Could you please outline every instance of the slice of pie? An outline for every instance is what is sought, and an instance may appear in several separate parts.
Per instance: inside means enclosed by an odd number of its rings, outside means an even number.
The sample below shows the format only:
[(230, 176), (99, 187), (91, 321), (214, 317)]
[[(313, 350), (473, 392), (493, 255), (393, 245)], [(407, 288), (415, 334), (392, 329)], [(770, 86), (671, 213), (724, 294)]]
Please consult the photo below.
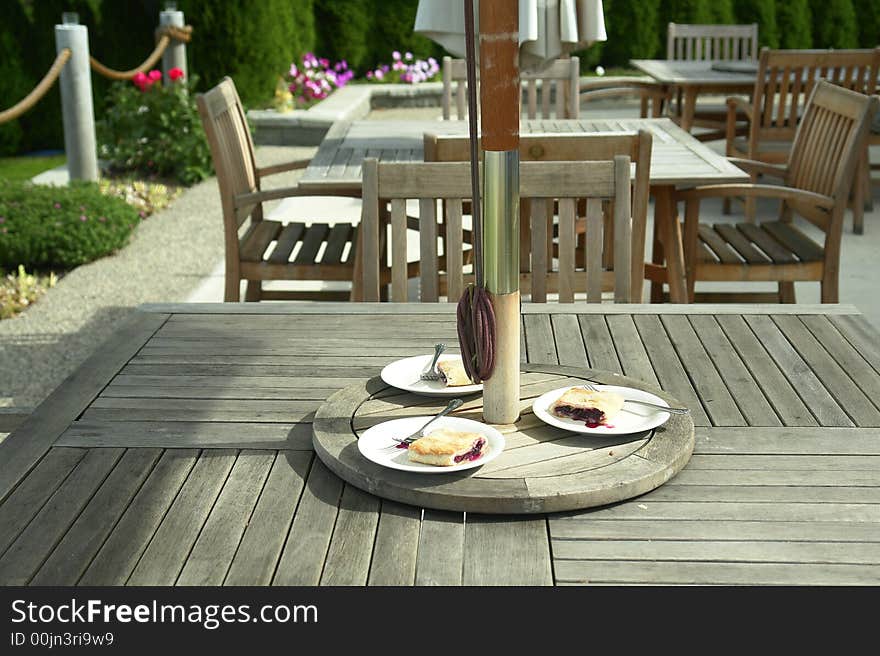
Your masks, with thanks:
[(624, 397), (616, 392), (599, 390), (595, 391), (573, 386), (564, 393), (548, 408), (552, 414), (558, 417), (584, 422), (586, 426), (593, 428), (606, 423), (614, 417), (622, 408), (624, 404)]
[(442, 381), (448, 386), (462, 386), (474, 384), (468, 375), (462, 361), (458, 359), (449, 359), (438, 362), (437, 368), (440, 373)]
[(458, 431), (442, 428), (431, 431), (426, 435), (410, 444), (408, 450), (408, 457), (410, 461), (437, 466), (452, 466), (467, 461), (474, 461), (482, 457), (487, 444), (485, 436), (479, 433)]

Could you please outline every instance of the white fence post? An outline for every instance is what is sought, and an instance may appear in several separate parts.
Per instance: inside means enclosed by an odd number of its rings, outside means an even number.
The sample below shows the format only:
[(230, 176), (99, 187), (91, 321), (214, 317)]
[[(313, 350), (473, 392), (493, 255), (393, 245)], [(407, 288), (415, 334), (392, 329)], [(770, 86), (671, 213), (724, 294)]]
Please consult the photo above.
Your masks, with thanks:
[(61, 96), (65, 149), (69, 176), (71, 180), (81, 180), (96, 181), (98, 177), (97, 151), (89, 53), (88, 32), (86, 26), (68, 22), (75, 19), (69, 16), (64, 16), (65, 24), (55, 25), (56, 51), (60, 52), (65, 48), (71, 49), (71, 57), (60, 73), (59, 82)]
[[(186, 57), (186, 47), (184, 42), (176, 40), (172, 40), (162, 56), (162, 68), (166, 77), (171, 69), (176, 67), (183, 71), (184, 75), (184, 80), (188, 80), (188, 73)], [(182, 28), (185, 26), (183, 11), (168, 8), (160, 12), (160, 27), (165, 26), (172, 26)]]

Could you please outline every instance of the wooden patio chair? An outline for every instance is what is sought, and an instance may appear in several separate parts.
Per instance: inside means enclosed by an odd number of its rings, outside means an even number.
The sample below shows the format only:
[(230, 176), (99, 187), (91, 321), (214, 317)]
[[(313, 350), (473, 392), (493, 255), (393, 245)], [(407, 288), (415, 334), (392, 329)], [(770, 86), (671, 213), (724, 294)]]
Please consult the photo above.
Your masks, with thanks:
[[(650, 189), (650, 169), (653, 141), (652, 134), (646, 130), (635, 132), (622, 132), (567, 134), (524, 134), (520, 136), (520, 161), (593, 161), (610, 160), (619, 155), (628, 156), (635, 166), (631, 192), (632, 244), (632, 298), (638, 300), (642, 298), (645, 275), (645, 261), (637, 255), (644, 252)], [(470, 161), (470, 139), (465, 136), (425, 133), (424, 138), (424, 161)], [(521, 208), (520, 231), (520, 261), (524, 272), (528, 272), (531, 234), (528, 202), (522, 202)], [(585, 207), (582, 201), (579, 207), (579, 218), (576, 223), (576, 257), (578, 266), (585, 267), (586, 247), (586, 230)], [(548, 229), (554, 237), (548, 244), (547, 261), (559, 256), (558, 225), (554, 225), (552, 207), (548, 207)], [(611, 242), (614, 236), (612, 219), (613, 211), (608, 211), (604, 235), (606, 241), (604, 266), (613, 267)], [(582, 293), (586, 289), (582, 284), (575, 290)]]
[[(521, 162), (520, 167), (520, 198), (529, 200), (532, 214), (531, 229), (531, 272), (521, 274), (520, 289), (534, 301), (545, 301), (547, 292), (558, 291), (560, 302), (572, 302), (583, 278), (588, 302), (601, 302), (603, 288), (612, 289), (616, 302), (630, 302), (632, 298), (631, 266), (618, 266), (612, 271), (603, 270), (603, 248), (613, 248), (615, 262), (629, 262), (632, 257), (632, 222), (630, 214), (630, 159), (624, 155), (610, 161), (544, 162)], [(449, 302), (457, 302), (472, 275), (464, 272), (462, 225), (462, 203), (472, 195), (469, 162), (384, 163), (369, 157), (363, 164), (363, 285), (365, 301), (378, 301), (380, 296), (378, 248), (380, 243), (380, 210), (387, 198), (391, 204), (391, 301), (407, 301), (407, 290), (406, 200), (418, 200), (420, 209), (420, 301), (437, 302), (444, 294)], [(546, 229), (546, 206), (554, 202), (559, 205), (559, 265), (552, 270), (546, 256), (550, 235)], [(587, 233), (587, 259), (585, 268), (580, 271), (575, 262), (575, 228), (579, 199), (586, 199)], [(437, 208), (444, 201), (447, 242), (446, 259), (442, 267), (438, 255)], [(614, 240), (610, 245), (603, 237), (603, 201), (614, 201)]]
[[(667, 29), (667, 59), (683, 61), (757, 61), (759, 51), (758, 32), (758, 24), (685, 24), (670, 22)], [(724, 139), (726, 135), (727, 115), (727, 106), (715, 102), (698, 102), (695, 112), (693, 126), (709, 130), (696, 136), (702, 141)], [(676, 111), (680, 111), (682, 106), (680, 89), (677, 91)], [(740, 111), (738, 119), (741, 124), (745, 118), (744, 113)]]
[(597, 78), (580, 82), (579, 90), (579, 104), (602, 100), (613, 99), (635, 98), (639, 100), (639, 118), (657, 118), (663, 116), (668, 102), (669, 92), (665, 85), (649, 80), (618, 78), (611, 79)]
[[(740, 98), (728, 98), (726, 152), (728, 156), (779, 164), (786, 163), (804, 106), (818, 80), (825, 79), (839, 86), (868, 95), (876, 94), (878, 74), (880, 70), (880, 47), (872, 49), (826, 50), (776, 50), (765, 48), (761, 50), (756, 81), (751, 102)], [(853, 218), (855, 232), (861, 232), (866, 191), (863, 174), (855, 177), (853, 192)], [(745, 201), (745, 214), (748, 220), (755, 220), (755, 200), (748, 197)], [(736, 129), (741, 113), (745, 113), (748, 127), (746, 136), (737, 136)], [(759, 173), (752, 171), (752, 181), (756, 183)], [(729, 200), (725, 205), (725, 211), (729, 211)]]
[[(870, 119), (880, 107), (880, 98), (872, 97), (821, 80), (815, 83), (794, 137), (791, 154), (786, 166), (750, 160), (731, 160), (748, 171), (775, 176), (782, 180), (783, 185), (739, 184), (701, 186), (677, 193), (677, 199), (685, 202), (684, 246), (689, 299), (795, 302), (794, 281), (818, 281), (821, 285), (821, 302), (838, 303), (838, 282), (843, 219), (854, 174), (865, 143)], [(756, 224), (749, 222), (706, 224), (699, 222), (700, 202), (704, 198), (735, 196), (781, 200), (780, 220)], [(777, 281), (777, 294), (695, 294), (696, 281)], [(822, 242), (818, 244), (794, 224), (795, 214), (825, 233)]]
[[(261, 180), (272, 174), (305, 168), (310, 160), (299, 160), (267, 167), (257, 167), (255, 160), (253, 143), (241, 102), (232, 79), (226, 76), (218, 85), (195, 98), (210, 146), (221, 198), (225, 241), (225, 302), (240, 301), (240, 282), (247, 281), (245, 300), (307, 299), (340, 300), (357, 299), (361, 293), (357, 287), (360, 277), (355, 275), (359, 256), (357, 225), (351, 222), (327, 223), (283, 222), (264, 218), (263, 204), (269, 201), (316, 195), (295, 187), (261, 190)], [(351, 291), (313, 291), (263, 290), (262, 283), (269, 280), (310, 281), (352, 281)]]
[[(525, 96), (526, 117), (530, 119), (543, 118), (579, 118), (579, 80), (580, 73), (578, 57), (557, 59), (540, 71), (522, 71), (520, 77), (524, 88)], [(452, 119), (452, 107), (455, 106), (457, 119), (464, 120), (467, 116), (467, 82), (466, 59), (453, 59), (447, 55), (442, 62), (443, 93), (442, 98), (442, 115), (444, 120)], [(540, 114), (538, 97), (540, 94)]]

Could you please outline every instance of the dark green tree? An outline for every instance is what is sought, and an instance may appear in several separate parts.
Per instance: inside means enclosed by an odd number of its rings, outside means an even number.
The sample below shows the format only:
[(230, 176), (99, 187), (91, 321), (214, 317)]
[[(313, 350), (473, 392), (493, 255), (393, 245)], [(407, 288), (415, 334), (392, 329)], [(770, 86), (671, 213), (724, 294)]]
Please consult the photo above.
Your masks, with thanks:
[(369, 68), (381, 63), (390, 63), (392, 51), (412, 52), (415, 57), (424, 58), (431, 56), (439, 59), (444, 53), (442, 47), (429, 39), (414, 32), (415, 17), (418, 5), (418, 0), (367, 0), (372, 7), (371, 14), (373, 18), (370, 41), (365, 63)]
[[(626, 0), (605, 0), (604, 7), (608, 40), (601, 45), (602, 61), (605, 66), (628, 66), (630, 59), (637, 58), (651, 59), (660, 54), (657, 36), (660, 32), (666, 33), (665, 23), (661, 31), (659, 20), (659, 4), (654, 0), (644, 0), (633, 2)], [(665, 45), (662, 51), (665, 57)]]
[(820, 48), (834, 48), (841, 49), (858, 47), (859, 35), (857, 20), (852, 0), (811, 0), (811, 6), (813, 18), (813, 28), (814, 46)]
[(773, 48), (779, 47), (779, 32), (776, 17), (776, 0), (737, 0), (734, 6), (735, 16), (737, 23), (744, 24), (758, 23), (758, 45)]
[[(360, 73), (374, 63), (369, 61), (371, 44), (374, 39), (371, 31), (374, 19), (372, 14), (373, 8), (371, 3), (365, 0), (334, 0), (330, 2), (325, 0), (315, 3), (314, 10), (317, 39), (316, 53), (333, 61), (345, 59), (351, 68)], [(381, 44), (392, 49), (398, 46), (391, 44)]]
[[(36, 83), (25, 67), (24, 57), (25, 53), (18, 36), (29, 29), (29, 22), (19, 3), (14, 1), (6, 10), (5, 18), (0, 24), (0, 100), (0, 110), (5, 110), (25, 97)], [(17, 119), (0, 125), (0, 155), (8, 155), (16, 153), (21, 145), (24, 137), (21, 120)]]
[(187, 23), (193, 25), (193, 39), (187, 47), (190, 70), (199, 78), (200, 88), (215, 86), (226, 74), (233, 79), (244, 104), (253, 106), (266, 102), (273, 94), (278, 77), (288, 69), (294, 56), (294, 20), (290, 0), (261, 0), (257, 2), (246, 0), (181, 0), (178, 6), (184, 11)]
[(716, 24), (732, 24), (736, 22), (734, 8), (734, 0), (716, 0), (709, 4), (709, 14), (710, 22)]
[(810, 0), (776, 0), (776, 17), (780, 38), (779, 47), (786, 49), (808, 49), (813, 47), (812, 20), (810, 5)]
[(862, 48), (872, 48), (880, 45), (880, 3), (875, 0), (853, 0), (852, 4), (857, 17), (858, 31), (859, 36), (858, 45)]

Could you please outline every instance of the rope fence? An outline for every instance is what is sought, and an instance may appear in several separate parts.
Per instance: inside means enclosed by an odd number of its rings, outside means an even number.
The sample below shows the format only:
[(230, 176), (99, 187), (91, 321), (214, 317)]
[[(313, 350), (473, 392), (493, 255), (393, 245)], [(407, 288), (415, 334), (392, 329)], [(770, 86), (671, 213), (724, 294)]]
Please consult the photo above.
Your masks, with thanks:
[(138, 67), (125, 71), (113, 70), (89, 54), (88, 27), (79, 24), (78, 15), (74, 12), (62, 13), (62, 24), (55, 24), (56, 58), (43, 78), (24, 98), (10, 108), (0, 111), (0, 125), (15, 120), (33, 108), (58, 81), (60, 91), (67, 171), (71, 180), (97, 180), (99, 175), (92, 84), (93, 72), (112, 80), (123, 81), (131, 80), (138, 74), (153, 69), (161, 59), (164, 73), (177, 69), (188, 75), (185, 46), (192, 39), (192, 26), (185, 24), (183, 13), (172, 8), (159, 12), (159, 24), (154, 33), (155, 49)]
[(29, 94), (15, 105), (10, 108), (0, 112), (0, 124), (13, 120), (17, 118), (29, 110), (46, 94), (57, 79), (65, 65), (72, 56), (72, 51), (68, 48), (64, 48), (58, 55), (50, 68), (42, 79)]
[(89, 59), (91, 68), (97, 73), (110, 79), (123, 81), (130, 80), (138, 73), (142, 73), (153, 68), (162, 56), (173, 39), (187, 44), (191, 40), (192, 26), (186, 26), (182, 28), (171, 26), (162, 26), (156, 29), (157, 44), (155, 49), (142, 64), (135, 68), (125, 71), (114, 70), (103, 64), (91, 55)]

